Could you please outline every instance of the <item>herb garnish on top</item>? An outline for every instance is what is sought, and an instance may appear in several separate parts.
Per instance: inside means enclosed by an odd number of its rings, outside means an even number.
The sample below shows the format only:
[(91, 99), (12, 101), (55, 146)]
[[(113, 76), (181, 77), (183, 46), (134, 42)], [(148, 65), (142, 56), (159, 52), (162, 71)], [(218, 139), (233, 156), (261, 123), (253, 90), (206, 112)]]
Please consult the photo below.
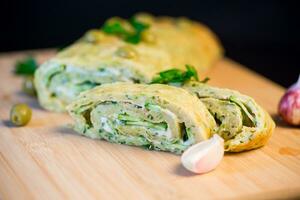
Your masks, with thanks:
[(187, 81), (192, 80), (193, 80), (205, 83), (210, 79), (206, 77), (204, 80), (200, 81), (199, 80), (198, 75), (196, 70), (193, 66), (186, 64), (185, 67), (186, 67), (186, 71), (185, 71), (178, 69), (175, 68), (160, 72), (159, 72), (157, 76), (152, 79), (151, 83), (170, 84), (168, 83), (183, 84)]
[[(122, 21), (121, 19), (119, 20), (117, 19), (113, 20), (109, 20), (103, 24), (102, 31), (103, 31), (108, 34), (115, 35), (122, 38), (125, 41), (129, 43), (136, 44), (138, 44), (141, 40), (141, 33), (150, 27), (148, 24), (143, 23), (139, 21), (135, 18), (130, 18), (132, 19)], [(131, 26), (129, 27), (133, 29), (132, 30), (128, 30), (122, 23), (122, 22), (127, 23)]]

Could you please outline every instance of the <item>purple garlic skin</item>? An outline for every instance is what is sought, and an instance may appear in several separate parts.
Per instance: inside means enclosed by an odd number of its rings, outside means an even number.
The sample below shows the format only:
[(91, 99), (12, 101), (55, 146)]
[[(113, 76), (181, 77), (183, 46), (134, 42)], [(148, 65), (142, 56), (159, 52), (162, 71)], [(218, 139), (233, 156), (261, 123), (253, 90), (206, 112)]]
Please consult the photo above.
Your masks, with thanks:
[(290, 87), (281, 99), (278, 107), (278, 111), (283, 120), (288, 123), (292, 125), (299, 126), (300, 124), (300, 75), (297, 83)]

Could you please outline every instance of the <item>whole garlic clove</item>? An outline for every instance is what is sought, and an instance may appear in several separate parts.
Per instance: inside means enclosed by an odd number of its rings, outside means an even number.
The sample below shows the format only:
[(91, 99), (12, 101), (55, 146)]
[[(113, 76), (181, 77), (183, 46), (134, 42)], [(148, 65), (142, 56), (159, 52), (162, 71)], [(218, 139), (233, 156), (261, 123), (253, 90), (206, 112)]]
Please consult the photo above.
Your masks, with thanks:
[(300, 75), (299, 78), (296, 84), (292, 85), (287, 91), (281, 99), (279, 103), (278, 110), (279, 113), (283, 120), (292, 125), (300, 125)]
[(183, 153), (181, 157), (181, 161), (184, 167), (190, 171), (194, 172), (195, 173), (206, 173), (216, 168), (219, 163), (220, 163), (224, 155), (224, 141), (219, 135), (215, 134), (213, 137), (208, 140), (201, 142), (190, 147)]

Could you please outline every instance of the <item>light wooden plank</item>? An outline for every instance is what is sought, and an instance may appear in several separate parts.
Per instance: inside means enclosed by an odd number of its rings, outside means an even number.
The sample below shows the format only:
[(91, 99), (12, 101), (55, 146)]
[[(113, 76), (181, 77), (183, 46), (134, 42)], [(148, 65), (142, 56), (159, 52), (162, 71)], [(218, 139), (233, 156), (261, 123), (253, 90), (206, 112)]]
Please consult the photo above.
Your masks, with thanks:
[[(227, 154), (218, 168), (212, 172), (202, 175), (194, 175), (185, 170), (180, 163), (180, 157), (169, 153), (147, 151), (139, 148), (113, 144), (103, 141), (89, 139), (78, 135), (64, 125), (71, 122), (70, 118), (65, 114), (51, 113), (40, 108), (36, 100), (21, 93), (21, 78), (14, 76), (12, 72), (14, 62), (29, 53), (35, 55), (41, 62), (53, 55), (55, 50), (13, 53), (0, 55), (0, 155), (0, 198), (7, 199), (205, 199), (215, 198), (256, 199), (263, 199), (300, 197), (300, 129), (286, 126), (277, 116), (277, 104), (280, 97), (284, 92), (283, 88), (239, 65), (231, 60), (225, 59), (215, 65), (207, 74), (211, 79), (210, 84), (238, 90), (255, 98), (275, 119), (278, 124), (274, 134), (266, 146), (257, 150), (235, 154)], [(25, 127), (11, 127), (8, 121), (10, 107), (17, 102), (27, 102), (33, 109), (33, 117), (30, 123)]]

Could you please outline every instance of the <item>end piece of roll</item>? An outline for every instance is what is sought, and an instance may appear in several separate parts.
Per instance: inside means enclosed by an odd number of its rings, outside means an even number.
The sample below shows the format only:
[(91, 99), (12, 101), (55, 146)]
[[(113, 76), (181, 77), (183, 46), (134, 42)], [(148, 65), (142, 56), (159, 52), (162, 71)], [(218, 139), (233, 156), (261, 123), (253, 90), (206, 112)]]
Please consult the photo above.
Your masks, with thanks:
[(267, 112), (262, 108), (250, 97), (233, 90), (217, 88), (201, 83), (192, 81), (185, 84), (183, 88), (196, 95), (205, 105), (216, 121), (216, 127), (214, 128), (214, 132), (220, 135), (225, 141), (225, 151), (232, 152), (238, 152), (258, 148), (266, 144), (268, 140), (271, 136), (275, 127), (275, 123)]

